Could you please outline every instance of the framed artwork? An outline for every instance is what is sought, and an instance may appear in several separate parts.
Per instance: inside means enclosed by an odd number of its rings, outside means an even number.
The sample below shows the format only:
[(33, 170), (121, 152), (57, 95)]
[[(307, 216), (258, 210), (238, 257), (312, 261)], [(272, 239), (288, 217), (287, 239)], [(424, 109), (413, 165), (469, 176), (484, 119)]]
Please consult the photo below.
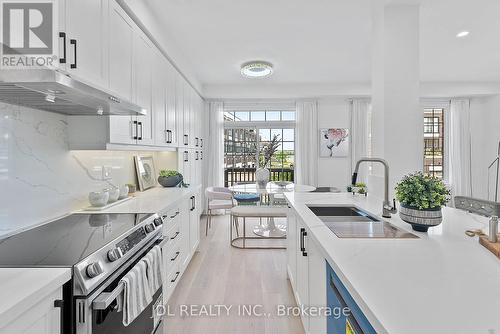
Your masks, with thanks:
[(156, 185), (156, 174), (154, 165), (154, 161), (152, 156), (135, 156), (135, 162), (137, 175), (139, 186), (140, 192), (153, 187)]
[(348, 157), (349, 153), (349, 129), (345, 128), (330, 128), (328, 129), (320, 129), (320, 138), (319, 142), (320, 148), (320, 157), (325, 158)]

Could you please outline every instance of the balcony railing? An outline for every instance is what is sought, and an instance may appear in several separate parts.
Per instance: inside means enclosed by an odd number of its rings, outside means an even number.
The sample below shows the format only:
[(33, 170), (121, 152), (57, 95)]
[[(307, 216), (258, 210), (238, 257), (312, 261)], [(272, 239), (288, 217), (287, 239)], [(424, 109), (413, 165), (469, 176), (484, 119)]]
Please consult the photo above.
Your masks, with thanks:
[[(238, 183), (252, 183), (256, 182), (255, 178), (255, 174), (256, 168), (226, 168), (224, 171), (224, 181), (225, 187), (228, 187)], [(271, 181), (294, 181), (294, 170), (289, 168), (270, 168), (270, 177)]]

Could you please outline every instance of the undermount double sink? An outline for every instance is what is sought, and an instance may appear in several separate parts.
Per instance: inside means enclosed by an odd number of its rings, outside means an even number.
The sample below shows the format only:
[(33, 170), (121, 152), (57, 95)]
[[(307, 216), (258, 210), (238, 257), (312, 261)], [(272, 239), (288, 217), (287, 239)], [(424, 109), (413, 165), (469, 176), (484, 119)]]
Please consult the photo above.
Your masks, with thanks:
[(418, 236), (399, 228), (388, 222), (381, 220), (373, 215), (354, 206), (336, 205), (306, 205), (338, 238), (418, 238)]

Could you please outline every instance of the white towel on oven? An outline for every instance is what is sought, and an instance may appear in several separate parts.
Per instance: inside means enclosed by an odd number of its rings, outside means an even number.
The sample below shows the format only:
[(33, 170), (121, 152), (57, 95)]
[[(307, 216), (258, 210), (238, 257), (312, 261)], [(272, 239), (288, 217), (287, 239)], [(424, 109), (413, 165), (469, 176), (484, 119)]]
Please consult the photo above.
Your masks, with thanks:
[(124, 289), (117, 299), (118, 311), (123, 311), (122, 321), (125, 327), (133, 322), (137, 316), (141, 314), (152, 301), (152, 295), (147, 276), (147, 267), (145, 261), (140, 261), (119, 281), (124, 285)]
[(162, 285), (162, 281), (163, 263), (161, 248), (158, 246), (154, 246), (142, 260), (147, 264), (147, 273), (150, 289), (153, 295)]

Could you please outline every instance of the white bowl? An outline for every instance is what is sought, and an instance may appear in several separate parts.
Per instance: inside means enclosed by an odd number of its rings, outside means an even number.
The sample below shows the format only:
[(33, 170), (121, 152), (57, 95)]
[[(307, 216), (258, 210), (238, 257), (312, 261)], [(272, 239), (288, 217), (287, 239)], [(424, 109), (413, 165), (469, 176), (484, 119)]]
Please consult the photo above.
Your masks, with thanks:
[(120, 189), (116, 187), (111, 187), (113, 188), (105, 189), (109, 192), (109, 196), (108, 203), (112, 203), (117, 201), (120, 195)]
[(91, 205), (96, 207), (100, 207), (104, 206), (108, 203), (109, 197), (109, 192), (105, 190), (104, 191), (90, 192), (88, 198)]
[(128, 185), (121, 185), (119, 189), (119, 198), (117, 199), (123, 199), (127, 197), (129, 192), (129, 188)]

